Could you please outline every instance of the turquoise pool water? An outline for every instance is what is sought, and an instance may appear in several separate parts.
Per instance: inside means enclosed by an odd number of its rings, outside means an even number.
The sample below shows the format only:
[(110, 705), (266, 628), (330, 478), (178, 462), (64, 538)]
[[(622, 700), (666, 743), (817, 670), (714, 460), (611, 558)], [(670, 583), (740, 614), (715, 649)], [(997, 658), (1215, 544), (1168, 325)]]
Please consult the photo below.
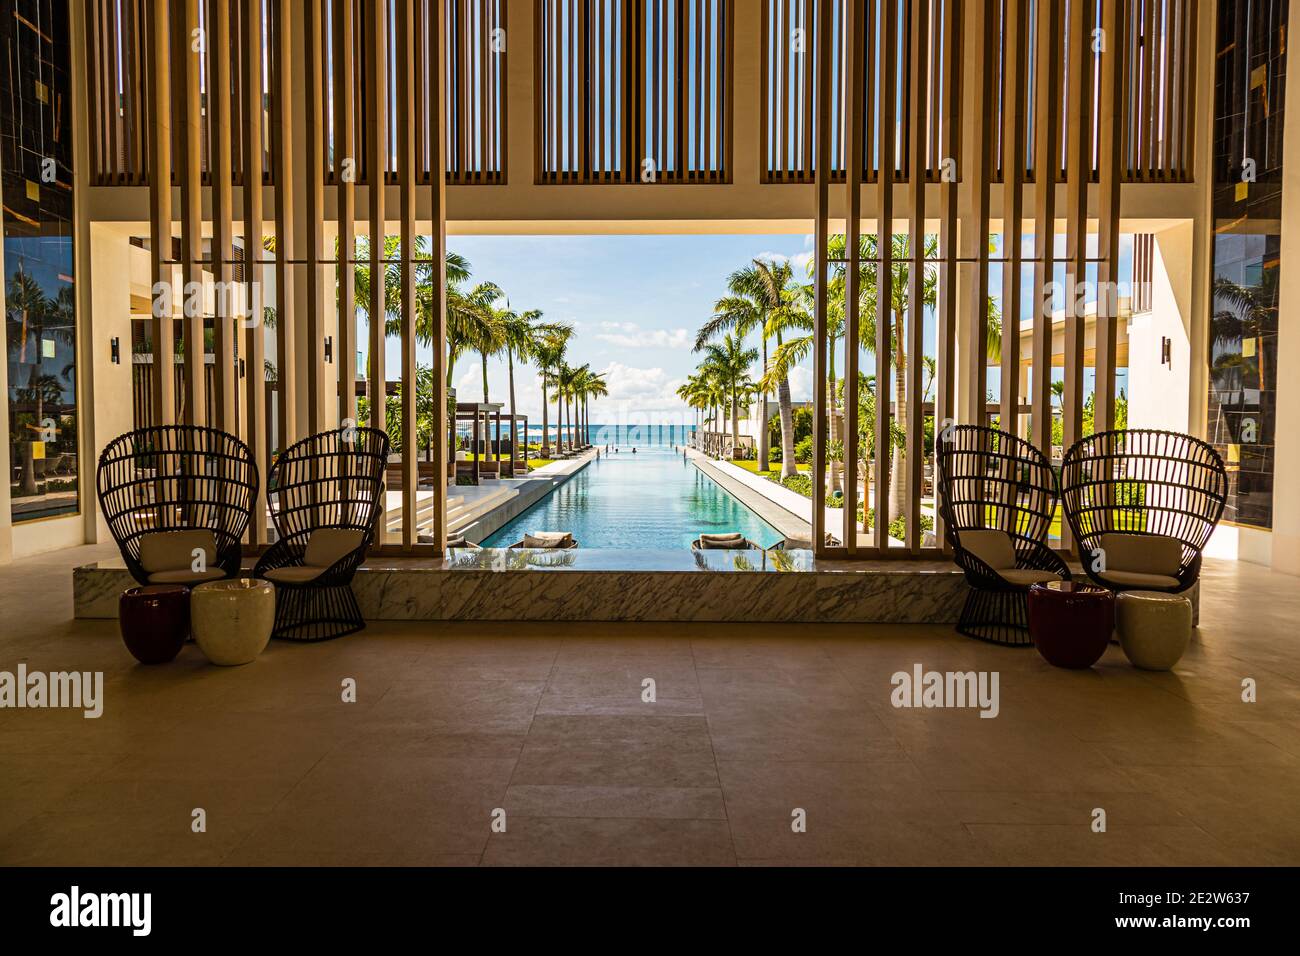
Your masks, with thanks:
[(541, 531), (570, 531), (583, 549), (686, 549), (699, 534), (739, 531), (766, 548), (778, 542), (781, 535), (669, 446), (639, 446), (636, 455), (624, 446), (618, 454), (605, 454), (480, 544), (489, 547), (505, 547), (523, 538), (526, 533)]

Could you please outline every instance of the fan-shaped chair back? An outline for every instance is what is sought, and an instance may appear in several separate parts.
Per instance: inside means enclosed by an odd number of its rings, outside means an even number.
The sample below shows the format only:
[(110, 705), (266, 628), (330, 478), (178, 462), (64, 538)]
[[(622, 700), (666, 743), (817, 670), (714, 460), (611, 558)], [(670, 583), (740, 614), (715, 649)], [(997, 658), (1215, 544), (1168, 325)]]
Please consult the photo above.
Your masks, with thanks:
[(356, 530), (372, 534), (384, 512), (384, 474), (390, 450), (390, 440), (384, 431), (368, 428), (346, 428), (319, 433), (297, 442), (277, 457), (271, 469), (268, 492), (272, 497), (272, 518), (280, 540), (304, 543), (314, 529), (328, 528)]
[(137, 429), (115, 438), (101, 453), (96, 474), (97, 496), (108, 527), (134, 577), (145, 584), (149, 577), (141, 565), (141, 538), (154, 532), (203, 529), (211, 531), (216, 539), (216, 564), (229, 576), (239, 572), (241, 546), (260, 478), (248, 447), (238, 438), (219, 430), (202, 426), (170, 425)]
[(1113, 533), (1169, 536), (1183, 544), (1182, 572), (1199, 563), (1199, 558), (1223, 512), (1228, 491), (1224, 462), (1211, 446), (1192, 436), (1168, 431), (1133, 429), (1098, 433), (1078, 441), (1067, 451), (1062, 464), (1062, 506), (1082, 554), (1094, 551), (1102, 534)]
[(993, 529), (1010, 534), (1017, 551), (1022, 551), (1021, 543), (1034, 546), (1045, 540), (1056, 505), (1056, 481), (1048, 460), (1035, 446), (1013, 435), (996, 429), (973, 425), (957, 425), (940, 433), (938, 443), (940, 507), (949, 546), (960, 548), (961, 531)]

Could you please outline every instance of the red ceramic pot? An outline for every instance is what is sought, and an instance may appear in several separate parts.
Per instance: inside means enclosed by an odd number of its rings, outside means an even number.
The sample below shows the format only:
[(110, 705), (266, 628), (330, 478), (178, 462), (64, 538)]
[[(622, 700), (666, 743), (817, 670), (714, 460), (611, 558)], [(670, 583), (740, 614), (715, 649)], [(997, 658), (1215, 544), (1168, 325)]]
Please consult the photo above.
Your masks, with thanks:
[(1054, 581), (1030, 585), (1028, 595), (1028, 614), (1030, 633), (1036, 647), (1044, 659), (1055, 666), (1073, 669), (1089, 668), (1096, 663), (1105, 652), (1114, 630), (1114, 596), (1111, 591), (1089, 584), (1067, 581)]
[(169, 663), (176, 657), (190, 633), (190, 588), (180, 585), (149, 585), (130, 588), (123, 592), (119, 601), (119, 624), (124, 643), (132, 655), (143, 664)]

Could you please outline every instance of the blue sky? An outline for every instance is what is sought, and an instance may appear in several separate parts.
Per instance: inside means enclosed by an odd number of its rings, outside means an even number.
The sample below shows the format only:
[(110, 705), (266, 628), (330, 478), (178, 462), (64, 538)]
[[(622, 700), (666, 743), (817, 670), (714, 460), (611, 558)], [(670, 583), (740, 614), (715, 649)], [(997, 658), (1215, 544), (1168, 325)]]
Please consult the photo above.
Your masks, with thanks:
[[(726, 275), (760, 255), (797, 257), (798, 274), (803, 277), (810, 239), (802, 235), (675, 236), (450, 236), (448, 247), (468, 258), (475, 280), (491, 279), (504, 289), (514, 310), (541, 309), (548, 319), (571, 323), (577, 331), (570, 345), (570, 365), (588, 364), (607, 374), (611, 395), (593, 408), (593, 420), (605, 424), (638, 414), (643, 421), (690, 421), (689, 413), (673, 393), (693, 370), (698, 358), (691, 350), (696, 330), (712, 313), (713, 302), (726, 293)], [(481, 398), (481, 372), (477, 358), (468, 355), (460, 360), (453, 374), (461, 397)], [(516, 374), (517, 399), (523, 413), (540, 416), (540, 394), (533, 369)], [(506, 397), (505, 362), (489, 360), (489, 385), (494, 401)]]
[[(698, 364), (691, 348), (697, 328), (712, 314), (714, 302), (726, 292), (726, 276), (758, 257), (793, 259), (796, 277), (806, 282), (811, 235), (663, 236), (449, 236), (448, 247), (469, 259), (473, 282), (492, 280), (506, 292), (511, 309), (540, 309), (548, 320), (570, 322), (577, 331), (570, 345), (570, 365), (585, 364), (607, 375), (611, 395), (592, 406), (594, 423), (692, 422), (693, 416), (673, 393)], [(541, 397), (534, 368), (516, 366), (516, 391), (519, 411), (540, 422)], [(477, 356), (465, 355), (457, 362), (453, 379), (462, 400), (482, 399), (481, 369)], [(507, 374), (504, 359), (489, 359), (489, 388), (492, 401), (507, 401)], [(811, 372), (807, 362), (790, 375), (794, 400), (811, 397)], [(1124, 296), (1131, 264), (1131, 236), (1121, 241), (1120, 275), (1124, 277)], [(1023, 318), (1029, 317), (1033, 295), (1032, 270), (1025, 270)], [(1000, 301), (1001, 273), (997, 264), (991, 270), (991, 293)], [(926, 317), (926, 352), (935, 353), (933, 317)], [(397, 368), (397, 342), (389, 340), (390, 368)], [(874, 370), (874, 359), (865, 352), (860, 360), (865, 373)], [(989, 369), (990, 388), (998, 390), (998, 369)], [(1127, 370), (1120, 370), (1119, 390), (1127, 391)], [(1085, 391), (1091, 391), (1091, 369), (1085, 375)], [(426, 364), (430, 357), (422, 350), (418, 360)]]

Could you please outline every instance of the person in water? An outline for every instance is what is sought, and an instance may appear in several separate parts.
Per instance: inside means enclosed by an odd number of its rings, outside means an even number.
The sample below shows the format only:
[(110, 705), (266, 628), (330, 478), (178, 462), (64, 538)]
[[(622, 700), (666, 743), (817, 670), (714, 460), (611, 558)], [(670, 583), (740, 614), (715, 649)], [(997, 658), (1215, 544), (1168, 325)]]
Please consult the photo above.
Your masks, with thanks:
[(634, 446), (631, 453), (636, 454), (637, 452), (637, 450)]

